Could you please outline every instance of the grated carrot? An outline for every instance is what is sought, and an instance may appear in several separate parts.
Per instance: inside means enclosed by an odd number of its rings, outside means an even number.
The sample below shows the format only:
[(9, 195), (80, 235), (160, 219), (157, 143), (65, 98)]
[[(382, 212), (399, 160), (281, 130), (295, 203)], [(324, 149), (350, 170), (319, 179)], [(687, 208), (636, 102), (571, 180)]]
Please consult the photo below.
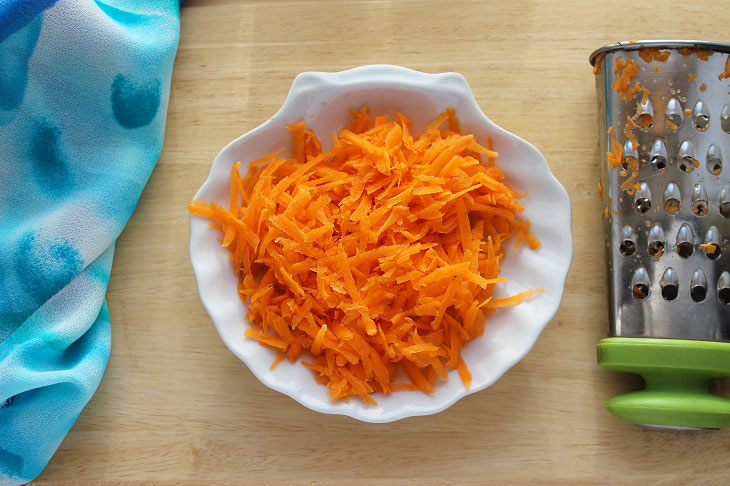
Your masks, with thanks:
[(686, 57), (693, 55), (704, 61), (709, 60), (709, 57), (714, 54), (714, 51), (708, 50), (702, 50), (698, 48), (693, 48), (683, 47), (678, 49), (679, 53)]
[(612, 150), (607, 153), (607, 158), (610, 168), (615, 168), (621, 165), (623, 158), (623, 149), (618, 142), (617, 138), (614, 131), (613, 127), (609, 127), (608, 132), (610, 136)]
[(602, 66), (605, 55), (605, 52), (599, 53), (596, 57), (594, 61), (593, 74), (597, 75), (602, 73)]
[(730, 78), (730, 55), (728, 55), (723, 72), (718, 75), (718, 79), (721, 80)]
[[(305, 352), (311, 359), (301, 363), (314, 372), (318, 382), (326, 385), (333, 400), (359, 397), (366, 404), (376, 404), (371, 394), (414, 389), (431, 394), (438, 378), (447, 379), (447, 370), (455, 370), (467, 388), (472, 377), (460, 353), (466, 343), (482, 334), (486, 318), (498, 308), (515, 305), (543, 291), (536, 289), (496, 300), (492, 295), (495, 285), (507, 280), (499, 275), (505, 240), (515, 235), (515, 244), (537, 249), (541, 244), (530, 232), (530, 222), (517, 217), (523, 210), (517, 199), (524, 196), (513, 189), (494, 162), (498, 155), (489, 138), (485, 148), (471, 135), (463, 135), (453, 108), (438, 116), (419, 137), (410, 132), (411, 121), (399, 113), (393, 122), (386, 115), (372, 119), (366, 107), (352, 111), (350, 124), (332, 136), (332, 149), (323, 153), (319, 140), (302, 122), (289, 127), (292, 138), (292, 157), (280, 158), (281, 150), (255, 162), (241, 178), (239, 161), (232, 167), (228, 210), (212, 202), (194, 200), (187, 205), (192, 214), (210, 219), (223, 234), (222, 244), (229, 249), (239, 281), (239, 294), (248, 304), (248, 320), (252, 325), (243, 334), (279, 352), (271, 370), (285, 357), (295, 363)], [(394, 383), (397, 368), (402, 369), (411, 383)]]
[(643, 48), (639, 50), (639, 56), (647, 63), (651, 62), (652, 60), (660, 62), (664, 62), (671, 56), (671, 51), (662, 51), (658, 48)]
[(617, 57), (613, 71), (615, 75), (615, 79), (611, 87), (618, 93), (620, 97), (626, 101), (628, 101), (633, 97), (630, 89), (631, 81), (638, 73), (638, 63), (630, 59), (628, 59), (624, 64), (622, 57)]

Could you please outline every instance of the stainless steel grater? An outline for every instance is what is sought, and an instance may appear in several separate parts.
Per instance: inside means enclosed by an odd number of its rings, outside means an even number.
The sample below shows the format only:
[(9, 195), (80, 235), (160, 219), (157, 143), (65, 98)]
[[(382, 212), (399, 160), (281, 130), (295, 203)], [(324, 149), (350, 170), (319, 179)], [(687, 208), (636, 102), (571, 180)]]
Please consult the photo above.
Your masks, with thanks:
[(592, 53), (599, 105), (599, 143), (602, 198), (607, 249), (609, 316), (609, 337), (597, 346), (600, 366), (643, 374), (647, 387), (642, 391), (612, 398), (605, 404), (611, 412), (634, 423), (697, 428), (730, 427), (730, 401), (708, 393), (709, 380), (730, 375), (730, 59), (730, 45), (700, 41), (631, 41), (606, 46)]

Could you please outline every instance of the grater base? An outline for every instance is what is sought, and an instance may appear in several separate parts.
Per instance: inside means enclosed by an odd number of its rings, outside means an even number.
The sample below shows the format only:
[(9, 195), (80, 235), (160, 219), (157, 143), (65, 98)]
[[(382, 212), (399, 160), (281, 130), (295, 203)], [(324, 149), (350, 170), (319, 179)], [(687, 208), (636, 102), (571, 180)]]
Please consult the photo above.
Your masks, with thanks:
[(669, 426), (689, 428), (717, 429), (730, 427), (730, 400), (710, 393), (709, 386), (711, 380), (730, 376), (730, 343), (668, 339), (612, 337), (603, 340), (597, 345), (599, 366), (615, 370), (641, 374), (647, 384), (644, 390), (617, 396), (606, 401), (605, 406), (613, 415), (636, 424)]

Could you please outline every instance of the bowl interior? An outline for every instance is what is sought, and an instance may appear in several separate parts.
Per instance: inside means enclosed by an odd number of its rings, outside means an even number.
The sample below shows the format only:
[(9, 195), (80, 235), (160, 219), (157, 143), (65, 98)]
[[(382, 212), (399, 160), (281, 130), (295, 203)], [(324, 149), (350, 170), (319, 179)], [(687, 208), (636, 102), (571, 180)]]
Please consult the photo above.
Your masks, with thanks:
[[(302, 121), (312, 128), (326, 149), (331, 146), (331, 134), (350, 122), (349, 109), (368, 106), (372, 115), (403, 113), (413, 122), (412, 133), (420, 134), (428, 123), (448, 107), (455, 107), (464, 133), (473, 133), (484, 146), (490, 135), (500, 156), (497, 162), (513, 186), (529, 194), (522, 202), (525, 208), (524, 216), (532, 221), (532, 231), (542, 242), (542, 249), (509, 251), (502, 263), (502, 274), (510, 280), (497, 286), (495, 296), (505, 296), (541, 286), (546, 292), (518, 306), (501, 310), (489, 317), (484, 335), (464, 346), (463, 356), (473, 375), (471, 392), (486, 388), (529, 351), (541, 331), (558, 309), (572, 253), (570, 230), (570, 207), (566, 192), (552, 175), (542, 155), (528, 143), (496, 126), (483, 115), (463, 78), (456, 74), (431, 75), (404, 70), (388, 73), (362, 73), (342, 80), (343, 73), (304, 73), (297, 78), (282, 109), (267, 122), (228, 145), (217, 156), (208, 179), (194, 197), (227, 205), (229, 174), (232, 165), (240, 159), (244, 173), (249, 162), (290, 144), (290, 135), (284, 126)], [(220, 246), (220, 236), (200, 218), (191, 217), (191, 256), (202, 300), (226, 345), (267, 385), (318, 411), (345, 414), (367, 421), (384, 422), (412, 415), (421, 415), (442, 410), (467, 393), (455, 371), (451, 373), (447, 382), (438, 382), (435, 393), (399, 392), (387, 396), (375, 394), (378, 405), (366, 407), (356, 398), (347, 403), (331, 401), (326, 386), (317, 384), (312, 373), (298, 363), (292, 364), (285, 360), (273, 372), (268, 369), (276, 354), (244, 336), (246, 308), (235, 291), (237, 282), (228, 251)]]

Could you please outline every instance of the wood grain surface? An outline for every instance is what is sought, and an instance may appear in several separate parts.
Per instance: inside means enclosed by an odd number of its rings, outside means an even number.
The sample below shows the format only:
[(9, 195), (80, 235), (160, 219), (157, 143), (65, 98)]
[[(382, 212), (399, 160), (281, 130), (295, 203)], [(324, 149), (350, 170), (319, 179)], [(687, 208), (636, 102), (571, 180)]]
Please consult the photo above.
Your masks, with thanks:
[[(660, 7), (650, 2), (567, 0), (562, 2), (407, 0), (274, 1), (186, 0), (182, 9), (182, 33), (174, 71), (163, 153), (136, 210), (117, 245), (108, 298), (113, 330), (111, 358), (102, 384), (37, 482), (41, 484), (294, 483), (521, 484), (525, 483), (676, 484), (728, 484), (730, 480), (730, 432), (682, 434), (646, 430), (617, 420), (601, 407), (604, 399), (641, 386), (638, 378), (601, 369), (596, 366), (595, 345), (607, 331), (607, 304), (599, 203), (597, 195), (596, 100), (588, 53), (612, 41), (639, 38), (707, 38), (727, 41), (730, 10), (718, 0), (691, 2), (667, 1)], [(334, 71), (371, 63), (390, 63), (428, 72), (458, 71), (467, 78), (482, 109), (494, 122), (537, 145), (572, 198), (575, 254), (561, 309), (529, 355), (489, 389), (467, 397), (440, 414), (378, 425), (362, 423), (346, 417), (320, 415), (265, 387), (224, 347), (199, 299), (188, 257), (189, 226), (185, 205), (206, 178), (214, 156), (225, 144), (264, 121), (279, 108), (296, 73), (309, 70)]]

